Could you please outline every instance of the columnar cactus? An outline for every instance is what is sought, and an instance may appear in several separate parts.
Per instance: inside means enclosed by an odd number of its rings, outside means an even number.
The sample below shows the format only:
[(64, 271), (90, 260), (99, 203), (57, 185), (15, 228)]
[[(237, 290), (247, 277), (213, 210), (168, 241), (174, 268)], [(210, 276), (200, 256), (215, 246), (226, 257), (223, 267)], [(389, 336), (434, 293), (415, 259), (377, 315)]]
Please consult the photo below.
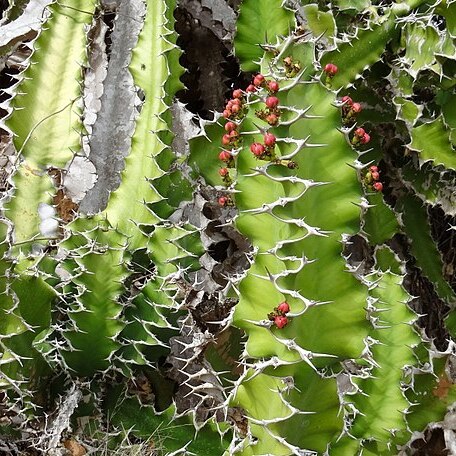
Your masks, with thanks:
[[(110, 419), (102, 428), (110, 446), (123, 445), (131, 433), (168, 454), (192, 452), (199, 455), (399, 454), (430, 424), (441, 422), (455, 398), (451, 365), (452, 340), (442, 353), (443, 340), (433, 341), (428, 328), (420, 329), (422, 313), (415, 303), (410, 271), (431, 282), (428, 292), (445, 310), (447, 338), (456, 334), (454, 283), (429, 211), (439, 207), (453, 230), (455, 157), (454, 74), (455, 3), (412, 0), (381, 6), (369, 1), (336, 1), (325, 6), (307, 2), (243, 0), (239, 13), (233, 49), (243, 71), (254, 71), (250, 85), (234, 88), (225, 108), (191, 140), (189, 157), (174, 159), (171, 104), (182, 84), (174, 21), (175, 0), (137, 0), (121, 4), (115, 12), (140, 24), (134, 46), (124, 52), (123, 68), (131, 79), (128, 127), (118, 120), (119, 103), (107, 103), (111, 79), (96, 71), (95, 54), (105, 46), (95, 38), (107, 2), (77, 0), (70, 6), (55, 1), (43, 9), (43, 22), (25, 68), (12, 88), (5, 125), (11, 133), (17, 153), (0, 216), (0, 383), (6, 393), (0, 396), (0, 411), (8, 409), (5, 434), (24, 430), (43, 452), (55, 450), (80, 414), (90, 415), (85, 433), (98, 413)], [(206, 251), (210, 231), (201, 221), (210, 217), (213, 230), (229, 229), (243, 239), (247, 261), (214, 271), (217, 260)], [(100, 180), (76, 198), (68, 184), (80, 165), (97, 172)], [(127, 145), (108, 172), (109, 157), (99, 144)], [(52, 416), (52, 405), (67, 399), (68, 417)], [(177, 394), (166, 375), (181, 383)], [(116, 140), (100, 142), (104, 130)], [(50, 416), (40, 438), (35, 431)], [(101, 430), (89, 433), (92, 442), (101, 436)]]

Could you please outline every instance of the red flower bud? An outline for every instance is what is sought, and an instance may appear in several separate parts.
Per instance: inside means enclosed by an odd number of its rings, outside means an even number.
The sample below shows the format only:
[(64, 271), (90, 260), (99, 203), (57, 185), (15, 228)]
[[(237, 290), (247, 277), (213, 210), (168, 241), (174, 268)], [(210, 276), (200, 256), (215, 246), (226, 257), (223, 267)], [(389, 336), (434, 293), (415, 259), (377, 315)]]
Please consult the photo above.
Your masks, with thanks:
[(218, 198), (218, 202), (220, 206), (224, 206), (228, 203), (229, 199), (227, 197), (223, 196)]
[(228, 134), (224, 134), (226, 135), (223, 135), (221, 143), (226, 146), (227, 145), (229, 145), (231, 141), (231, 137)]
[(229, 134), (229, 136), (232, 140), (236, 139), (239, 135), (239, 134), (236, 130), (232, 130)]
[(268, 84), (268, 89), (272, 92), (277, 92), (279, 89), (279, 84), (275, 81), (269, 81)]
[(372, 175), (373, 180), (378, 181), (379, 179), (379, 173), (377, 172), (371, 172), (371, 177)]
[(219, 175), (222, 177), (226, 177), (229, 173), (229, 170), (226, 168), (221, 168), (219, 171)]
[(372, 172), (378, 172), (378, 167), (374, 165), (373, 165), (371, 166), (370, 166), (369, 170)]
[(273, 109), (277, 107), (279, 103), (279, 99), (277, 97), (273, 96), (266, 98), (266, 105), (269, 109)]
[(269, 133), (266, 133), (264, 136), (264, 144), (268, 147), (272, 147), (274, 146), (276, 142), (276, 138), (273, 134)]
[(246, 88), (246, 92), (255, 92), (257, 90), (255, 86), (256, 85), (251, 84)]
[(328, 75), (333, 76), (338, 72), (338, 67), (335, 65), (331, 63), (328, 63), (324, 68), (324, 70)]
[(225, 150), (224, 150), (220, 152), (218, 157), (221, 161), (228, 162), (232, 159), (232, 157), (231, 153)]
[(351, 106), (353, 104), (353, 100), (349, 96), (345, 96), (342, 98), (342, 102), (349, 106)]
[(277, 308), (277, 309), (280, 313), (285, 314), (289, 312), (290, 311), (290, 307), (288, 303), (285, 301), (284, 300)]
[(275, 114), (272, 113), (266, 116), (266, 120), (269, 125), (274, 126), (278, 123), (278, 116)]
[(263, 75), (262, 74), (258, 74), (254, 77), (253, 82), (254, 86), (259, 87), (257, 86), (261, 86), (265, 79)]
[(223, 112), (223, 116), (224, 118), (228, 118), (231, 117), (232, 113), (231, 110), (227, 109), (226, 108)]
[(355, 136), (360, 137), (358, 138), (362, 138), (365, 134), (365, 130), (364, 129), (360, 127), (355, 130)]
[(240, 107), (242, 106), (242, 101), (240, 99), (236, 98), (232, 100), (229, 101), (233, 104), (231, 105), (234, 106), (236, 105)]
[(288, 323), (288, 318), (285, 316), (279, 315), (274, 318), (274, 322), (277, 327), (277, 328), (281, 329), (285, 327)]
[(233, 105), (231, 109), (231, 111), (235, 114), (237, 114), (241, 109), (241, 107), (237, 105)]
[(376, 191), (381, 192), (383, 190), (383, 186), (381, 182), (375, 182), (373, 185), (373, 187)]
[(227, 122), (224, 127), (226, 131), (230, 133), (231, 131), (236, 130), (237, 126), (234, 122)]
[(240, 89), (235, 89), (233, 92), (233, 98), (238, 99), (243, 97), (243, 91)]
[(361, 107), (360, 103), (355, 102), (355, 103), (352, 104), (351, 108), (354, 113), (360, 113), (362, 111), (362, 107)]
[(265, 151), (265, 150), (264, 146), (260, 143), (252, 143), (250, 147), (250, 151), (256, 156), (259, 157), (263, 155)]
[(362, 144), (366, 144), (370, 142), (370, 138), (371, 139), (369, 134), (368, 133), (364, 133), (364, 134), (360, 140)]

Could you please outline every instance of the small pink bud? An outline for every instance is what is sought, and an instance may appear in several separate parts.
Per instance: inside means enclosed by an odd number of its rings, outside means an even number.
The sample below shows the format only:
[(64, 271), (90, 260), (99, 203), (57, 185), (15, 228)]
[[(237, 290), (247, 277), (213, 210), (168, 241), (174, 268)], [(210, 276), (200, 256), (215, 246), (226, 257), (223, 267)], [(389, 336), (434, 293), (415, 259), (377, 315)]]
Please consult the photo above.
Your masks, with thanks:
[(256, 156), (259, 157), (264, 154), (265, 150), (264, 146), (260, 143), (252, 143), (250, 147), (250, 151)]
[(241, 107), (237, 105), (233, 105), (231, 109), (231, 111), (235, 114), (237, 114), (241, 109)]
[(375, 182), (373, 185), (373, 187), (376, 191), (381, 192), (383, 190), (383, 186), (381, 182)]
[(281, 329), (285, 327), (288, 323), (288, 318), (285, 316), (279, 315), (274, 318), (274, 322), (277, 327), (277, 328)]
[(362, 138), (365, 134), (365, 130), (362, 128), (357, 128), (355, 131), (355, 136), (360, 137), (358, 138)]
[(218, 202), (220, 206), (224, 206), (228, 203), (229, 199), (227, 197), (223, 196), (218, 198)]
[(290, 311), (290, 307), (288, 303), (285, 301), (284, 300), (277, 308), (277, 309), (280, 313), (285, 314), (289, 312)]
[(361, 107), (360, 103), (355, 102), (355, 103), (352, 104), (351, 108), (354, 113), (360, 113), (362, 111), (362, 107)]
[(242, 101), (240, 99), (236, 98), (232, 100), (229, 101), (232, 103), (232, 106), (236, 105), (240, 107), (242, 106)]
[(231, 140), (231, 139), (230, 135), (226, 134), (224, 136), (223, 134), (222, 140), (223, 141), (221, 141), (224, 146), (225, 144), (225, 146), (230, 144)]
[(275, 81), (269, 81), (268, 84), (268, 88), (270, 91), (275, 93), (276, 92), (279, 90), (279, 84)]
[(378, 181), (380, 176), (379, 177), (379, 173), (377, 172), (371, 172), (372, 179), (376, 181)]
[(219, 175), (222, 177), (226, 177), (229, 173), (229, 170), (226, 168), (221, 168), (219, 171)]
[(239, 134), (236, 130), (232, 130), (229, 134), (229, 136), (232, 140), (236, 139), (239, 135)]
[(266, 120), (269, 125), (273, 126), (277, 125), (278, 121), (279, 120), (277, 115), (272, 113), (266, 116)]
[(276, 138), (273, 134), (269, 133), (266, 133), (264, 136), (264, 144), (268, 147), (272, 147), (274, 146), (276, 142)]
[(233, 98), (238, 99), (243, 97), (243, 91), (240, 89), (235, 89), (233, 92)]
[(230, 121), (231, 122), (227, 122), (224, 127), (227, 132), (229, 133), (233, 131), (234, 130), (236, 130), (237, 126), (235, 123)]
[(335, 65), (331, 63), (328, 63), (324, 68), (324, 70), (328, 75), (333, 76), (338, 72), (338, 67)]
[(257, 87), (262, 85), (265, 79), (263, 75), (262, 74), (258, 74), (254, 77), (253, 81), (253, 85)]
[(230, 152), (224, 150), (219, 153), (219, 156), (218, 156), (221, 161), (228, 162), (232, 159), (232, 156)]
[(246, 92), (255, 92), (257, 90), (255, 86), (256, 85), (251, 84), (246, 88)]
[(270, 109), (273, 109), (277, 107), (279, 103), (279, 99), (277, 97), (273, 96), (269, 97), (268, 97), (265, 102), (267, 107)]
[(223, 116), (224, 118), (228, 118), (231, 117), (232, 113), (231, 110), (227, 109), (226, 108), (223, 112)]
[(229, 110), (232, 108), (233, 104), (233, 100), (229, 100), (227, 103), (225, 108)]
[(345, 96), (342, 98), (342, 102), (349, 106), (351, 106), (353, 104), (353, 100), (349, 96)]
[(366, 144), (370, 142), (370, 138), (371, 139), (369, 134), (368, 133), (364, 133), (364, 134), (360, 140), (362, 144)]
[(378, 167), (374, 165), (373, 165), (371, 166), (370, 166), (369, 170), (372, 172), (378, 172)]

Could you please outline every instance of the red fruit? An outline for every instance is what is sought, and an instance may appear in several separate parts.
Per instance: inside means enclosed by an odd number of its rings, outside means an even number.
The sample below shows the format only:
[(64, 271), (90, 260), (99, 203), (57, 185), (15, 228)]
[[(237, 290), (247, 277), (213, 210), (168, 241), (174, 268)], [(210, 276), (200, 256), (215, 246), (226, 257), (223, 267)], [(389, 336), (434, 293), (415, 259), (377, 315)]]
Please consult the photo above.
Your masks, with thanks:
[(284, 300), (277, 308), (277, 309), (280, 313), (285, 314), (289, 312), (290, 311), (290, 307), (288, 303), (285, 301)]
[(230, 110), (233, 106), (233, 100), (229, 100), (226, 105), (225, 109), (226, 109)]
[(335, 65), (331, 63), (328, 63), (324, 68), (324, 70), (328, 75), (333, 76), (338, 72), (338, 67)]
[(345, 96), (342, 98), (342, 102), (349, 106), (351, 106), (353, 104), (353, 100), (349, 96)]
[(355, 131), (355, 136), (360, 137), (358, 138), (362, 138), (365, 134), (365, 130), (362, 128), (357, 128)]
[(226, 177), (229, 173), (229, 170), (226, 168), (221, 168), (219, 171), (219, 175), (222, 177)]
[(279, 103), (279, 99), (277, 97), (273, 96), (266, 98), (266, 105), (269, 109), (273, 109), (277, 107)]
[(229, 133), (233, 131), (234, 130), (236, 130), (237, 126), (234, 122), (227, 122), (224, 127), (227, 132)]
[(259, 157), (263, 155), (265, 151), (265, 147), (260, 143), (252, 143), (250, 147), (250, 151), (256, 156)]
[(371, 175), (373, 179), (373, 180), (378, 181), (380, 176), (379, 177), (379, 173), (377, 172), (372, 172)]
[(232, 103), (232, 106), (236, 105), (240, 107), (242, 106), (242, 101), (240, 99), (236, 98), (232, 100), (230, 100), (230, 103)]
[(354, 102), (356, 103), (353, 103), (351, 108), (354, 113), (358, 113), (362, 111), (362, 107), (361, 107), (360, 103)]
[(254, 77), (253, 81), (253, 85), (257, 87), (260, 86), (261, 86), (265, 79), (263, 75), (262, 74), (258, 74)]
[(276, 142), (276, 138), (273, 134), (269, 133), (266, 133), (264, 136), (264, 144), (268, 147), (272, 147), (274, 146)]
[(373, 185), (373, 187), (376, 191), (381, 192), (383, 190), (383, 186), (381, 182), (375, 182)]
[(237, 105), (233, 105), (231, 109), (231, 111), (235, 114), (237, 114), (241, 109), (241, 107)]
[(235, 89), (233, 92), (233, 98), (238, 99), (243, 97), (243, 91), (240, 89)]
[(278, 116), (275, 114), (272, 113), (266, 116), (266, 120), (269, 125), (274, 126), (278, 123)]
[(232, 158), (232, 156), (230, 152), (224, 150), (220, 152), (219, 157), (220, 160), (225, 162), (229, 162)]
[(368, 133), (364, 133), (364, 134), (360, 140), (362, 144), (366, 144), (370, 142), (370, 138), (371, 139), (369, 134)]
[(231, 117), (232, 113), (231, 110), (227, 109), (226, 108), (223, 112), (223, 116), (224, 118), (228, 118)]
[(239, 135), (239, 133), (235, 130), (234, 130), (229, 133), (229, 137), (233, 140), (236, 139)]
[(370, 166), (369, 170), (372, 172), (378, 172), (378, 167), (374, 165), (373, 165), (371, 166)]
[(256, 85), (251, 84), (246, 88), (246, 92), (255, 92), (257, 90), (255, 86)]
[(231, 140), (231, 139), (230, 135), (226, 134), (224, 136), (223, 134), (222, 140), (222, 144), (225, 145), (225, 146), (230, 144)]
[(218, 200), (219, 205), (224, 206), (228, 203), (229, 199), (227, 197), (223, 196), (221, 197), (219, 197)]
[(285, 316), (279, 315), (274, 318), (274, 322), (277, 327), (277, 328), (281, 329), (285, 327), (288, 323), (288, 318)]
[(268, 89), (272, 92), (277, 92), (279, 89), (279, 84), (275, 81), (269, 81), (268, 84)]

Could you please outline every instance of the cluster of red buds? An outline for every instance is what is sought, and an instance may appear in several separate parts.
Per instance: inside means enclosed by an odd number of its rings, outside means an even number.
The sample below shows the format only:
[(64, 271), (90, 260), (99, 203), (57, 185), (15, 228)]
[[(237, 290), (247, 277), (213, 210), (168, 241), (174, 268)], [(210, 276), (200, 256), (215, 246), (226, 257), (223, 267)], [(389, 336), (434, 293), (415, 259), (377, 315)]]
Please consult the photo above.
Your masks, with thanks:
[(288, 323), (288, 319), (286, 315), (290, 310), (290, 308), (289, 304), (285, 301), (284, 301), (274, 308), (274, 311), (268, 314), (268, 318), (271, 322), (272, 320), (277, 327), (277, 328), (281, 329), (285, 327)]
[(372, 165), (369, 169), (365, 176), (364, 181), (365, 183), (368, 187), (369, 188), (378, 192), (381, 192), (383, 189), (383, 184), (378, 180), (380, 179), (378, 167), (374, 165)]
[(270, 160), (275, 159), (275, 152), (274, 152), (276, 141), (276, 137), (271, 133), (264, 133), (264, 144), (256, 142), (251, 144), (250, 149), (252, 153), (257, 159)]
[(362, 128), (360, 127), (355, 130), (354, 135), (351, 141), (353, 145), (363, 144), (362, 145), (369, 143), (371, 138), (369, 134), (365, 132), (366, 131)]
[(343, 124), (347, 126), (348, 125), (352, 125), (355, 123), (356, 115), (360, 113), (362, 110), (361, 104), (357, 102), (353, 102), (350, 96), (344, 96), (341, 101), (344, 103), (342, 107), (342, 116)]
[(287, 78), (292, 78), (296, 76), (299, 72), (301, 70), (301, 66), (299, 61), (294, 61), (292, 57), (288, 56), (283, 59), (283, 61), (285, 69), (285, 74)]
[(233, 206), (234, 204), (230, 196), (225, 195), (218, 197), (218, 204), (223, 207), (228, 206)]
[(223, 112), (223, 117), (227, 119), (238, 120), (242, 119), (245, 115), (246, 109), (244, 103), (244, 92), (240, 89), (235, 89), (233, 92), (233, 98), (228, 101)]
[(247, 87), (246, 92), (255, 92), (263, 88), (268, 91), (268, 96), (265, 101), (266, 109), (256, 111), (256, 116), (265, 121), (272, 126), (277, 125), (280, 115), (280, 111), (278, 107), (279, 103), (279, 99), (275, 95), (278, 91), (280, 87), (277, 81), (273, 80), (268, 80), (261, 74), (257, 74), (253, 79), (253, 83)]
[(338, 71), (338, 67), (335, 64), (331, 63), (327, 63), (324, 68), (324, 72), (326, 76), (325, 84), (329, 87), (331, 86), (332, 78), (336, 75)]

